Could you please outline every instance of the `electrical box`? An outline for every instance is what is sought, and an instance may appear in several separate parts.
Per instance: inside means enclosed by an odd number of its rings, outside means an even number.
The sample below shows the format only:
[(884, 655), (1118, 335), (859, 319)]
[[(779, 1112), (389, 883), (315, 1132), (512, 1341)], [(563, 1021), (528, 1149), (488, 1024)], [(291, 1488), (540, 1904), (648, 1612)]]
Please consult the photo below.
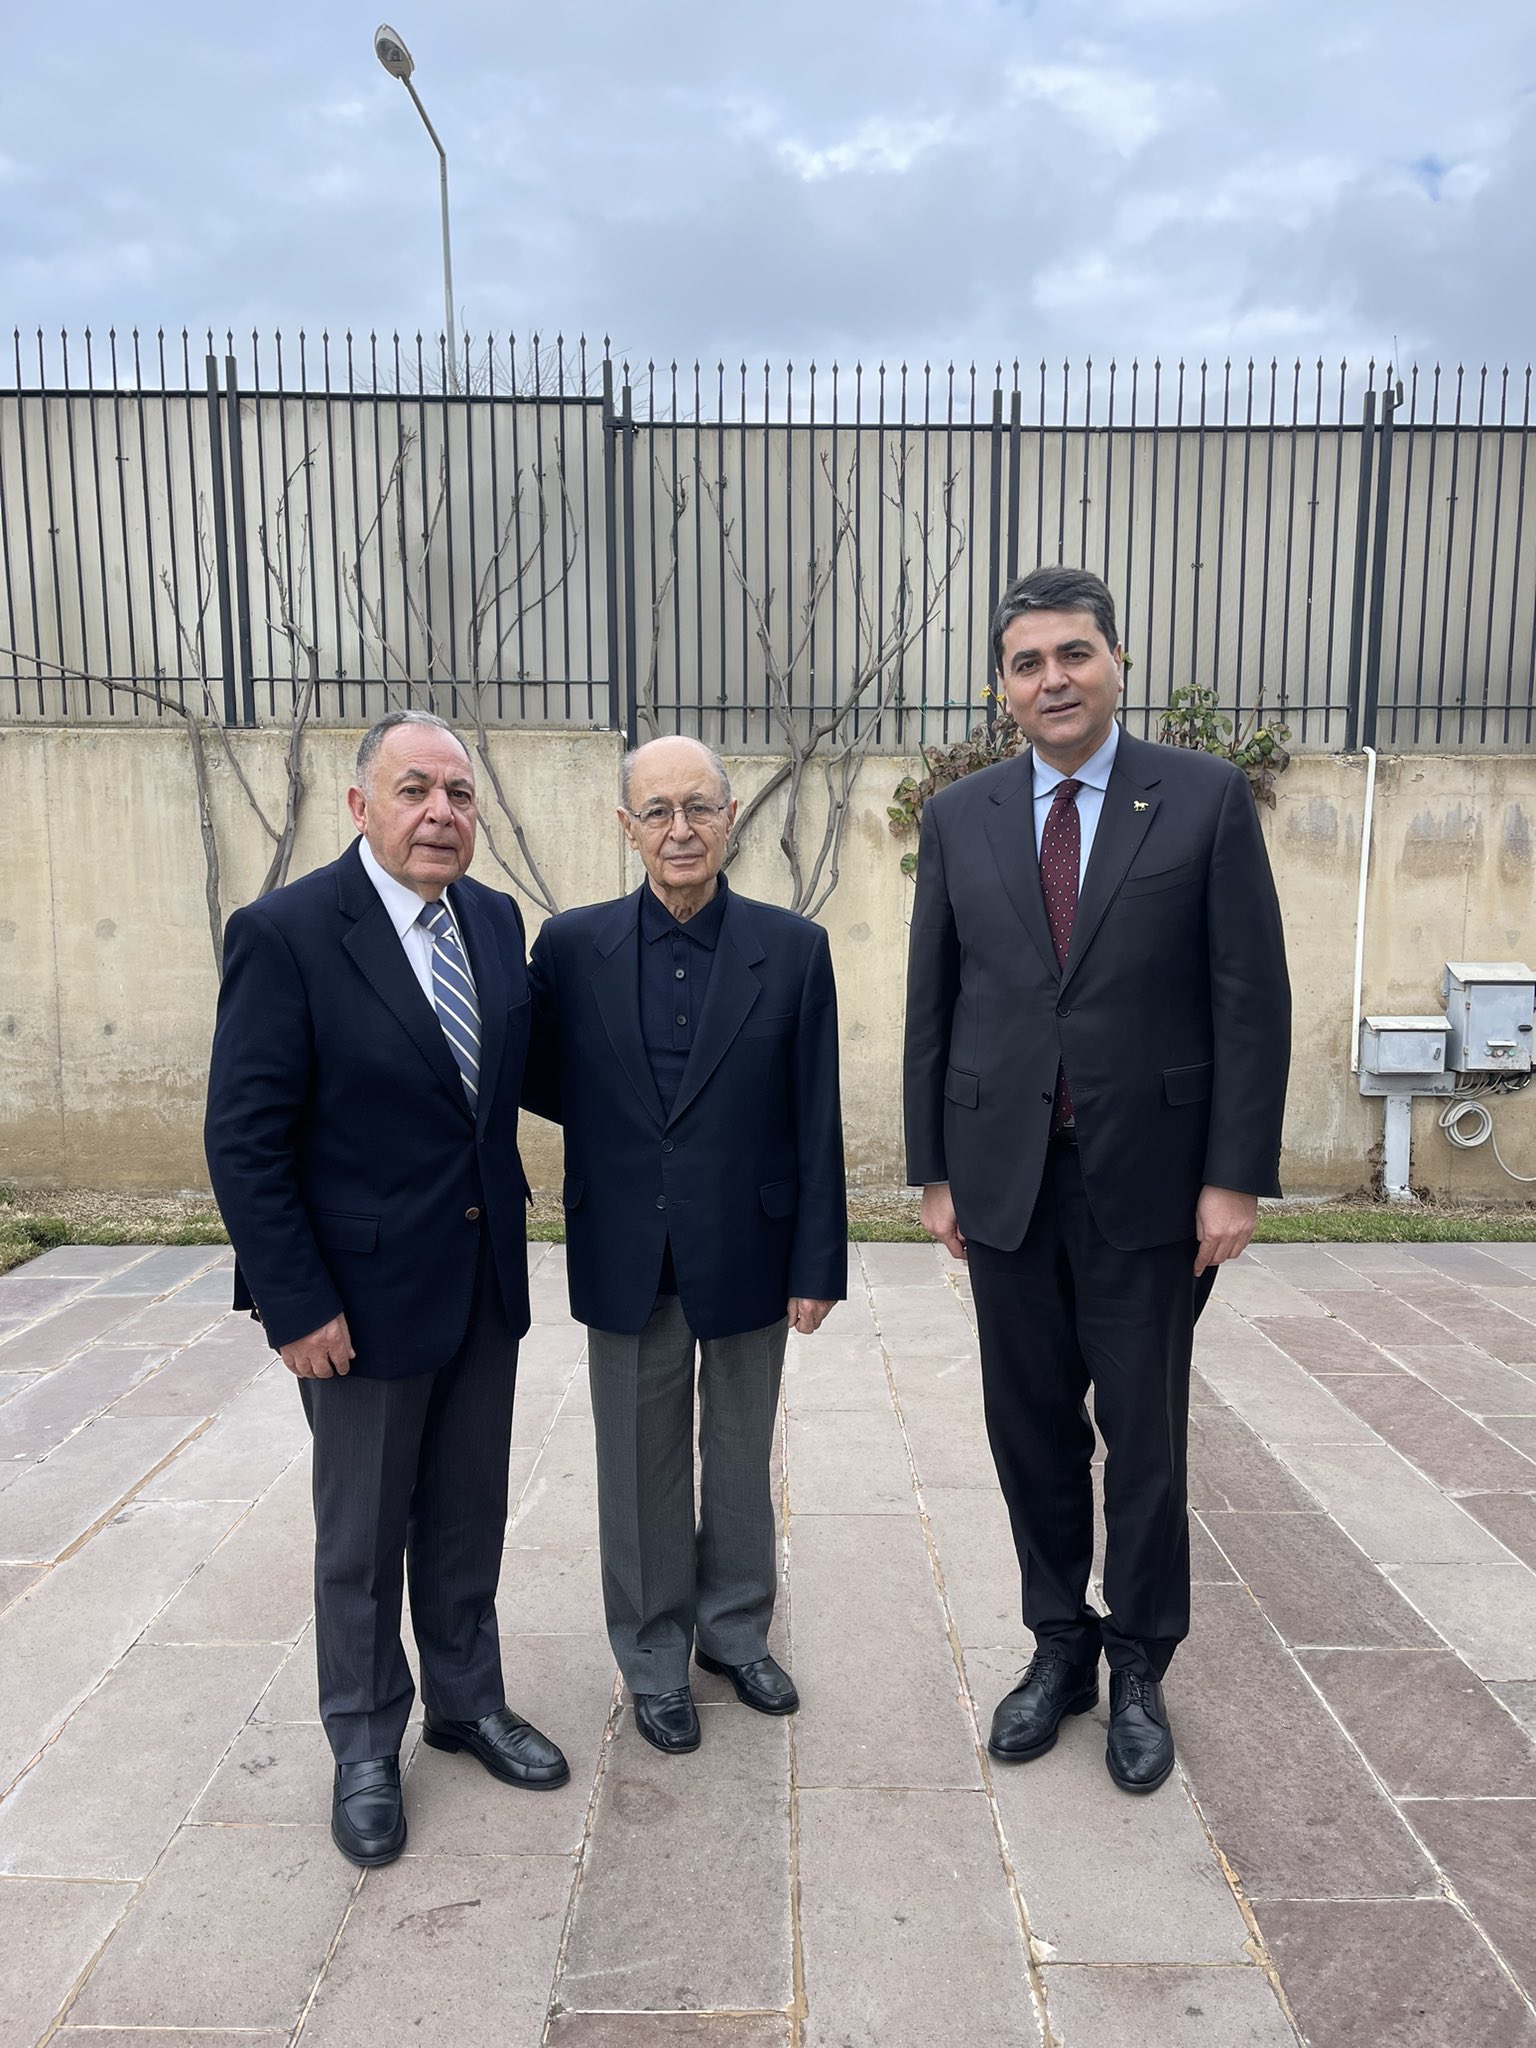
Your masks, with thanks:
[(1366, 1016), (1361, 1025), (1359, 1086), (1362, 1095), (1437, 1095), (1455, 1092), (1455, 1074), (1448, 1070), (1447, 1047), (1450, 1026), (1445, 1015), (1424, 1016)]
[(1446, 1065), (1453, 1071), (1465, 1074), (1529, 1073), (1532, 1068), (1533, 1025), (1536, 1021), (1536, 972), (1523, 963), (1452, 962), (1445, 966), (1442, 989), (1450, 1029)]

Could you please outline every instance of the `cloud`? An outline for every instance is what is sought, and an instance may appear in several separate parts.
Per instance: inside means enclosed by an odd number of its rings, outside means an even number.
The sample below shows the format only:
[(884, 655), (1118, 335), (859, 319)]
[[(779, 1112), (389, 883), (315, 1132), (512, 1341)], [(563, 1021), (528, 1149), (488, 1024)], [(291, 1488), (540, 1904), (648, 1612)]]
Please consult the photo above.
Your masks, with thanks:
[(776, 143), (777, 155), (805, 182), (861, 174), (888, 175), (906, 173), (926, 154), (951, 142), (954, 126), (948, 118), (904, 120), (886, 115), (868, 118), (847, 138), (816, 148), (790, 137)]

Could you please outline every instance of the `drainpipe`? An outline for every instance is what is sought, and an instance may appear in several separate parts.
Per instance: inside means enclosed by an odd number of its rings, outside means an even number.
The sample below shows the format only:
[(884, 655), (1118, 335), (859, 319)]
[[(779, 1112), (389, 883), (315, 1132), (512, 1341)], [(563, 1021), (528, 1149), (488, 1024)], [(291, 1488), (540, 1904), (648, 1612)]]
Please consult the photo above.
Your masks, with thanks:
[(1351, 1075), (1359, 1073), (1360, 1037), (1367, 898), (1377, 762), (1375, 747), (1365, 746), (1362, 750), (1367, 758), (1367, 778), (1362, 822), (1357, 902), (1349, 1058)]

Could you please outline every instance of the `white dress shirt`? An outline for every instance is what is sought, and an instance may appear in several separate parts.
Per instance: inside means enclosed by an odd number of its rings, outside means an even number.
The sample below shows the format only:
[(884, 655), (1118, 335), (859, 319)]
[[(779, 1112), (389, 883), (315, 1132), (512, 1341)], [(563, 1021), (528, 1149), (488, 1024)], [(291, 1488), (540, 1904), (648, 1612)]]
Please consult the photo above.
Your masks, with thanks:
[[(361, 861), (380, 898), (400, 940), (413, 973), (435, 1014), (432, 981), (433, 937), (418, 922), (426, 901), (414, 891), (387, 873), (381, 866), (365, 838), (359, 839)], [(446, 892), (442, 898), (468, 971), (469, 956)]]
[[(1080, 838), (1079, 890), (1085, 875), (1118, 743), (1120, 725), (1114, 723), (1105, 741), (1074, 773), (1073, 778), (1082, 785), (1075, 798)], [(1044, 826), (1057, 785), (1068, 778), (1044, 761), (1036, 749), (1033, 753), (1034, 822), (1037, 856), (1042, 842)]]

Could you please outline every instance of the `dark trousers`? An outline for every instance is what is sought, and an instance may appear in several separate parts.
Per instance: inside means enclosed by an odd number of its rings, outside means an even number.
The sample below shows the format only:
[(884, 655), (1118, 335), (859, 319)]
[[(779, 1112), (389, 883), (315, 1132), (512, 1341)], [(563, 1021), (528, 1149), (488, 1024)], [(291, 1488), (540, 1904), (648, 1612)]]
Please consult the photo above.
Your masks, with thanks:
[[(1010, 1252), (967, 1240), (979, 1335), (986, 1423), (1021, 1568), (1023, 1619), (1035, 1637), (1083, 1663), (1096, 1662), (1101, 1646), (1111, 1666), (1161, 1678), (1189, 1626), (1189, 1552), (1186, 1473), (1188, 1394), (1193, 1328), (1214, 1276), (1193, 1277), (1194, 1237), (1142, 1251), (1117, 1251), (1100, 1234), (1088, 1205), (1075, 1144), (1056, 1140), (1050, 1147), (1041, 1191), (1023, 1244)], [(1085, 1402), (1091, 1384), (1095, 1418), (1106, 1445), (1104, 1618), (1086, 1603), (1093, 1549), (1092, 1459), (1096, 1435)]]
[(469, 1326), (456, 1357), (435, 1371), (398, 1378), (370, 1378), (361, 1373), (298, 1382), (313, 1436), (316, 1638), (321, 1718), (338, 1763), (397, 1754), (415, 1696), (399, 1631), (406, 1573), (426, 1707), (447, 1719), (477, 1719), (505, 1703), (495, 1603), (507, 1512), (509, 1450), (517, 1355), (488, 1248), (483, 1247)]

